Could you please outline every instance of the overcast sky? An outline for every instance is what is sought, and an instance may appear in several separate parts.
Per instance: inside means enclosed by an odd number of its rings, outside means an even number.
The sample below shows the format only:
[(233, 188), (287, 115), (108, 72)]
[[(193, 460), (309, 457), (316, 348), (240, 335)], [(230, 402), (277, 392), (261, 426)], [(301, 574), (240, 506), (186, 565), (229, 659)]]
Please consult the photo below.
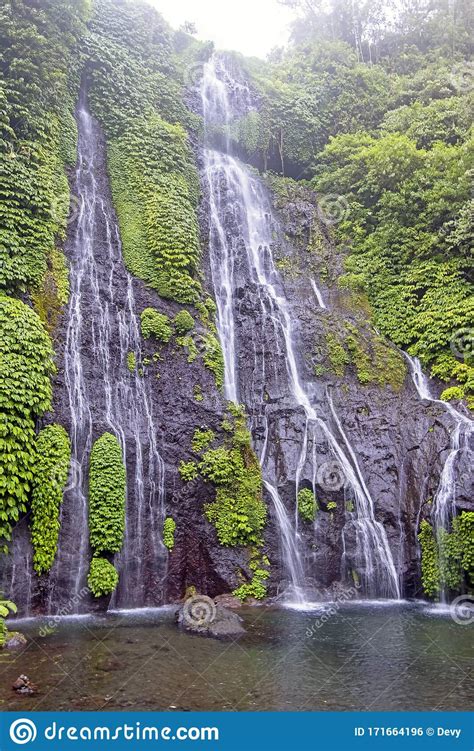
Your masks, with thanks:
[(196, 23), (198, 39), (213, 40), (218, 48), (235, 49), (247, 55), (263, 57), (274, 47), (286, 43), (288, 35), (288, 25), (294, 14), (290, 10), (279, 5), (277, 0), (148, 0), (155, 5), (169, 23), (176, 28), (187, 20)]

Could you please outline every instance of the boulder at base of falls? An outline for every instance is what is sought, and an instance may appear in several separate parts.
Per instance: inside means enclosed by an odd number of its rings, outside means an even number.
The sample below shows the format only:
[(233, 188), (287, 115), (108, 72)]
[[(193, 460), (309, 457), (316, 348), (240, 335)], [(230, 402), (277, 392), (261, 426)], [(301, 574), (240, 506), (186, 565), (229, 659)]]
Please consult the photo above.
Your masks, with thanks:
[(27, 639), (22, 633), (18, 632), (9, 632), (6, 636), (4, 647), (5, 649), (14, 650), (20, 649), (24, 648), (27, 644)]
[(195, 595), (188, 598), (178, 610), (176, 614), (176, 621), (179, 627), (186, 631), (204, 636), (224, 639), (237, 637), (247, 633), (242, 624), (242, 618), (236, 613), (215, 602), (212, 598), (204, 595)]

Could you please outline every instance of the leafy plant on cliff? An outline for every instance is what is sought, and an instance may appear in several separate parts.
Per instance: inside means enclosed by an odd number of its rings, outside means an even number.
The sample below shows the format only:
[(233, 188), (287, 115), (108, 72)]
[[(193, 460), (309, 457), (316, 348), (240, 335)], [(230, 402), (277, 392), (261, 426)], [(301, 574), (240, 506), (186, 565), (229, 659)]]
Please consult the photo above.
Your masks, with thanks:
[(194, 320), (192, 316), (188, 311), (183, 309), (177, 313), (173, 320), (176, 332), (180, 337), (190, 332), (194, 327)]
[(50, 376), (54, 370), (51, 341), (37, 314), (21, 301), (0, 295), (0, 540), (10, 541), (12, 527), (26, 510), (34, 476), (35, 448), (35, 420), (51, 407), (51, 389)]
[(316, 499), (314, 494), (309, 488), (303, 488), (298, 491), (297, 499), (298, 513), (304, 520), (310, 522), (315, 520), (317, 508)]
[(463, 512), (453, 519), (451, 533), (441, 528), (436, 536), (432, 527), (426, 519), (421, 522), (418, 538), (421, 546), (421, 565), (423, 589), (429, 597), (436, 598), (442, 590), (447, 589), (458, 592), (463, 586), (464, 582), (472, 588), (474, 581), (474, 512)]
[(223, 545), (262, 545), (262, 532), (265, 524), (267, 511), (262, 496), (262, 487), (261, 468), (251, 446), (250, 436), (247, 430), (245, 414), (240, 410), (234, 410), (234, 431), (226, 438), (223, 446), (209, 449), (204, 453), (198, 468), (203, 478), (213, 483), (216, 489), (216, 501), (207, 505), (205, 512), (208, 520), (214, 524), (219, 541)]
[(36, 459), (34, 467), (33, 487), (31, 501), (32, 520), (31, 525), (31, 538), (34, 551), (33, 563), (35, 570), (39, 574), (49, 571), (53, 564), (56, 553), (60, 526), (59, 519), (60, 507), (69, 470), (71, 449), (69, 437), (66, 431), (62, 426), (54, 424), (46, 427), (39, 433), (36, 439)]
[(17, 608), (16, 604), (8, 600), (0, 599), (0, 649), (4, 646), (8, 633), (6, 625), (5, 620), (10, 614), (17, 614)]
[(125, 510), (126, 476), (121, 447), (116, 437), (109, 433), (104, 433), (94, 444), (91, 452), (89, 472), (89, 525), (90, 543), (95, 555), (105, 553), (116, 553), (120, 551), (123, 543), (125, 523)]
[(153, 336), (160, 342), (167, 343), (173, 334), (169, 319), (166, 315), (159, 312), (153, 308), (147, 308), (141, 312), (141, 331), (144, 338), (147, 339)]
[(198, 299), (201, 287), (196, 277), (200, 256), (197, 216), (199, 184), (185, 127), (196, 127), (196, 119), (185, 107), (182, 100), (179, 70), (174, 63), (170, 28), (153, 8), (104, 0), (98, 0), (95, 6), (87, 42), (87, 76), (90, 84), (89, 94), (92, 107), (104, 127), (108, 143), (108, 163), (114, 204), (117, 211), (126, 265), (132, 273), (141, 278), (165, 297), (184, 303), (193, 303)]
[(88, 586), (92, 593), (96, 598), (111, 594), (115, 589), (119, 580), (119, 575), (113, 564), (106, 559), (101, 557), (94, 557), (91, 561), (88, 579)]
[[(69, 187), (64, 172), (65, 167), (75, 162), (75, 122), (72, 115), (79, 83), (78, 69), (74, 64), (78, 56), (77, 46), (82, 36), (87, 12), (86, 3), (80, 0), (76, 3), (47, 0), (38, 7), (26, 0), (6, 1), (0, 6), (0, 47), (2, 54), (0, 65), (0, 180), (1, 184), (0, 221), (0, 290), (13, 294), (41, 287), (48, 274), (48, 258), (54, 267), (55, 240), (64, 236), (69, 206)], [(43, 301), (45, 309), (49, 300), (47, 295)]]
[(176, 523), (172, 517), (166, 517), (164, 521), (163, 530), (163, 543), (170, 552), (174, 546), (174, 535), (176, 527)]

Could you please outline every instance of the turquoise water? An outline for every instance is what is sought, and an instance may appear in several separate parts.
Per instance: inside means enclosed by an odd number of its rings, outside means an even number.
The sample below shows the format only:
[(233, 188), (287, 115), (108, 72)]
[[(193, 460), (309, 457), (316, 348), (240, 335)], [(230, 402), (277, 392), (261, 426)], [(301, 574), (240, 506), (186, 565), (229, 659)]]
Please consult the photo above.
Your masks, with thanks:
[[(420, 605), (360, 603), (306, 612), (261, 607), (241, 610), (248, 633), (237, 641), (222, 642), (182, 633), (174, 627), (174, 609), (110, 614), (103, 618), (64, 619), (46, 636), (44, 620), (23, 621), (17, 625), (30, 640), (22, 652), (0, 654), (0, 702), (3, 710), (278, 710), (460, 710), (472, 707), (472, 626), (457, 625), (451, 618)], [(17, 696), (10, 685), (23, 672), (39, 687), (37, 696)]]

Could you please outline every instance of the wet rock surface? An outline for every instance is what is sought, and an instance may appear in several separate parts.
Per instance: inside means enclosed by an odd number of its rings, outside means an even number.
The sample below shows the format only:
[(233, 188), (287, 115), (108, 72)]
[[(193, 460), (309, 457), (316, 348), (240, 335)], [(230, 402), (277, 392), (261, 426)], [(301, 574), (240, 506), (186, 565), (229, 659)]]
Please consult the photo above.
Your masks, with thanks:
[(186, 631), (203, 636), (224, 639), (236, 638), (246, 633), (243, 623), (243, 619), (235, 612), (210, 598), (202, 595), (197, 595), (187, 599), (176, 613), (176, 620), (178, 627)]

